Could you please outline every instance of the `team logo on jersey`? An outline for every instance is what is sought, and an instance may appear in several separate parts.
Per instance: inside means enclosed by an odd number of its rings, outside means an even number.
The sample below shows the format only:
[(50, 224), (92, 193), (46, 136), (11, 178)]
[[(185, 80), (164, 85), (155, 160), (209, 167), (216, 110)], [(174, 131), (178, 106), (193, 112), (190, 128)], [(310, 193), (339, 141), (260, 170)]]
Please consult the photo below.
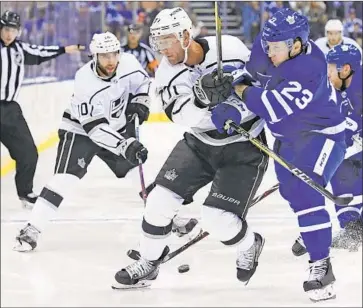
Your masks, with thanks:
[(174, 181), (178, 176), (174, 167), (173, 169), (169, 170), (166, 171), (164, 177), (165, 178), (170, 181)]
[(345, 52), (349, 50), (349, 46), (347, 45), (342, 45), (341, 47), (342, 51), (346, 51)]
[(86, 164), (84, 158), (79, 158), (78, 161), (78, 165), (83, 169), (84, 169)]
[(14, 59), (15, 64), (19, 66), (22, 64), (22, 59), (23, 61), (21, 54), (19, 52), (15, 52)]
[(126, 104), (127, 99), (127, 95), (125, 94), (124, 93), (121, 97), (111, 102), (110, 114), (110, 118), (114, 119), (118, 119), (121, 115)]
[(286, 19), (287, 22), (291, 25), (295, 23), (295, 17), (293, 16), (288, 16)]

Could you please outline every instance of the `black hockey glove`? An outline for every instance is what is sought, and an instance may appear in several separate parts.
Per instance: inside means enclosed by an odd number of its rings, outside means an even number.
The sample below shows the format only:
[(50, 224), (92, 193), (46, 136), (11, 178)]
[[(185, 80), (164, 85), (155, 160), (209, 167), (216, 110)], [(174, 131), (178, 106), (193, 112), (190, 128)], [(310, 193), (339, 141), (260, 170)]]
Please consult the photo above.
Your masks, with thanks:
[(230, 96), (232, 92), (232, 88), (233, 77), (229, 74), (223, 76), (221, 80), (218, 79), (216, 70), (212, 73), (204, 75), (197, 79), (193, 87), (193, 91), (195, 96), (195, 103), (198, 107), (203, 108), (207, 107), (211, 108), (215, 106), (220, 103), (224, 102)]
[(134, 115), (137, 114), (138, 116), (140, 125), (146, 120), (148, 119), (149, 115), (149, 113), (150, 99), (148, 95), (140, 95), (132, 98), (128, 104), (126, 108), (125, 114), (126, 114), (127, 121), (131, 122), (134, 118)]
[(134, 138), (132, 137), (127, 139), (126, 139), (119, 145), (121, 146), (120, 151), (121, 155), (134, 165), (138, 165), (139, 163), (139, 158), (143, 164), (147, 159), (148, 154), (148, 150), (138, 141)]

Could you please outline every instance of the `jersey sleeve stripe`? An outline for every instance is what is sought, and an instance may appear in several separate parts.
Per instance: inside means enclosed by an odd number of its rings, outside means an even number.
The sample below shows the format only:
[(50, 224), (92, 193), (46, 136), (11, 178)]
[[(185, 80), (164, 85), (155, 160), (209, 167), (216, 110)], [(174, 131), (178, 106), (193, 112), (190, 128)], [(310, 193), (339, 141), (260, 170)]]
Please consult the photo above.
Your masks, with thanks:
[(90, 134), (92, 130), (93, 130), (98, 126), (102, 124), (109, 124), (108, 120), (106, 118), (102, 117), (82, 125), (83, 127), (83, 128), (87, 134)]

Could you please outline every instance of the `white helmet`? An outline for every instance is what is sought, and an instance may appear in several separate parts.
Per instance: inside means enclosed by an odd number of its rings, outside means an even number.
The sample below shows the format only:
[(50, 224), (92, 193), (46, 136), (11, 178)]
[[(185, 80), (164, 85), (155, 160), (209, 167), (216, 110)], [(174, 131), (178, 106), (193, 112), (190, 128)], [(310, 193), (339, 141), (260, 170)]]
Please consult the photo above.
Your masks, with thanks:
[(191, 35), (192, 31), (192, 21), (184, 10), (184, 9), (178, 7), (173, 9), (165, 9), (160, 12), (155, 18), (151, 26), (150, 30), (151, 36), (158, 36), (171, 34), (176, 33), (179, 39), (182, 39), (184, 30), (187, 30)]
[[(155, 18), (150, 28), (150, 45), (155, 51), (159, 51), (157, 40), (157, 37), (172, 34), (176, 34), (177, 39), (180, 41), (182, 47), (185, 51), (185, 55), (183, 63), (185, 63), (187, 59), (187, 49), (189, 48), (191, 41), (193, 32), (192, 31), (192, 22), (185, 10), (179, 7), (171, 9), (165, 9), (160, 12)], [(183, 35), (184, 31), (188, 31), (190, 38), (189, 42), (186, 48), (183, 44)]]
[(327, 36), (327, 32), (330, 31), (339, 31), (343, 33), (343, 26), (342, 22), (338, 19), (332, 19), (328, 21), (325, 26), (325, 36)]
[(109, 32), (104, 32), (106, 33), (94, 34), (89, 47), (90, 49), (91, 54), (94, 55), (101, 53), (106, 53), (120, 51), (120, 43), (116, 36), (113, 34)]

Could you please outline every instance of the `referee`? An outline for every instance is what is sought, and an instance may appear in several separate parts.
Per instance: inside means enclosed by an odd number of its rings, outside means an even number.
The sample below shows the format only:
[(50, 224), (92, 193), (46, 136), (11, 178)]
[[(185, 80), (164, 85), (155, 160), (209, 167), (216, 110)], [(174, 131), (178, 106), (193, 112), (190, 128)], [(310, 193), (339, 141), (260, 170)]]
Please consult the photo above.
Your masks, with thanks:
[(132, 24), (127, 27), (127, 44), (122, 46), (121, 49), (122, 51), (133, 54), (138, 60), (142, 67), (147, 71), (150, 76), (154, 76), (156, 70), (158, 66), (158, 62), (155, 57), (153, 50), (148, 46), (140, 41), (142, 34), (142, 25)]
[(33, 191), (33, 181), (37, 163), (38, 157), (37, 149), (26, 121), (23, 116), (20, 106), (17, 102), (17, 99), (24, 76), (24, 65), (38, 65), (43, 62), (50, 60), (64, 53), (72, 53), (85, 48), (83, 46), (75, 45), (65, 47), (55, 46), (34, 46), (16, 39), (20, 33), (20, 16), (16, 13), (9, 11), (5, 11), (0, 20), (0, 117), (0, 140), (8, 150), (11, 156), (16, 162), (16, 170), (15, 181), (18, 196), (25, 208), (31, 208), (37, 199), (37, 195)]

